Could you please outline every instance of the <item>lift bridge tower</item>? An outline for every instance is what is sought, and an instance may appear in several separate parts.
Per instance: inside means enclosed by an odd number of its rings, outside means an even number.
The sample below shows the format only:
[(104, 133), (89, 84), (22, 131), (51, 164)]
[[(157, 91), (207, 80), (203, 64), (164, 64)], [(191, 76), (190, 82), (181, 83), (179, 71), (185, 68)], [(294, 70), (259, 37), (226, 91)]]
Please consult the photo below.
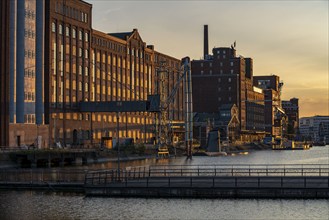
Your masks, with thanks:
[(175, 84), (170, 92), (168, 86), (168, 76), (169, 72), (165, 67), (165, 63), (163, 62), (160, 63), (160, 67), (156, 73), (156, 83), (155, 88), (160, 96), (160, 110), (156, 117), (156, 126), (157, 136), (158, 150), (164, 152), (168, 152), (168, 146), (172, 143), (173, 135), (172, 129), (173, 113), (169, 111), (169, 107), (173, 105), (175, 97), (180, 86), (181, 82), (183, 82), (184, 90), (184, 99), (185, 137), (185, 146), (186, 150), (187, 158), (192, 158), (192, 150), (193, 128), (193, 120), (192, 97), (192, 87), (191, 74), (190, 61), (189, 57), (187, 57), (182, 59), (181, 67), (179, 73), (179, 77)]

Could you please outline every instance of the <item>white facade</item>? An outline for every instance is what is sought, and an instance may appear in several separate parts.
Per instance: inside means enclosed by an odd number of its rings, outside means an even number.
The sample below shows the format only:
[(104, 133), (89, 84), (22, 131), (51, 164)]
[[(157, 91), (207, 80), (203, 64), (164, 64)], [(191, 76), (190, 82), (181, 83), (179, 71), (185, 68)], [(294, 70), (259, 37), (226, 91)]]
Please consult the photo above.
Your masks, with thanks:
[(299, 125), (299, 129), (301, 134), (305, 137), (312, 137), (313, 142), (314, 141), (322, 141), (324, 136), (327, 141), (329, 140), (329, 127), (328, 129), (329, 123), (329, 116), (314, 116), (312, 117), (306, 117), (300, 118)]

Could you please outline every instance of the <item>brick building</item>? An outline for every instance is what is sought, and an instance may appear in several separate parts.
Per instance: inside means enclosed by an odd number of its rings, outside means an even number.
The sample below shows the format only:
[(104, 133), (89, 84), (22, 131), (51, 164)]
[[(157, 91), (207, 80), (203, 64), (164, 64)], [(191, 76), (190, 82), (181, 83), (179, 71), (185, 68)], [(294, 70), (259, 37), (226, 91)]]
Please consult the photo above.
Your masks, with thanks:
[[(116, 118), (115, 113), (78, 113), (76, 109), (79, 101), (131, 101), (146, 100), (148, 95), (157, 93), (156, 86), (158, 81), (157, 74), (161, 67), (167, 74), (166, 87), (170, 91), (179, 75), (180, 60), (155, 51), (154, 46), (147, 45), (142, 39), (137, 29), (130, 32), (118, 33), (105, 33), (92, 29), (92, 5), (80, 0), (65, 1), (60, 0), (46, 2), (46, 46), (45, 61), (45, 117), (50, 129), (51, 142), (60, 141), (65, 144), (80, 144), (99, 143), (103, 137), (109, 138), (116, 137)], [(120, 113), (120, 137), (131, 137), (145, 142), (154, 137), (155, 115), (146, 112), (136, 113)], [(171, 120), (183, 120), (183, 110), (178, 106), (183, 106), (183, 90), (179, 89), (175, 103), (170, 106), (168, 112), (172, 113)]]
[[(250, 138), (254, 131), (264, 131), (264, 101), (264, 95), (261, 89), (254, 87), (253, 82), (253, 59), (241, 56), (237, 56), (235, 47), (231, 46), (232, 47), (225, 47), (213, 48), (212, 54), (208, 54), (204, 54), (204, 59), (198, 60), (191, 61), (193, 92), (193, 111), (199, 113), (212, 113), (219, 112), (223, 106), (230, 105), (236, 105), (238, 109), (238, 116), (242, 140)], [(205, 42), (208, 42), (206, 30), (205, 32)], [(209, 50), (205, 49), (205, 53)], [(207, 48), (207, 43), (204, 44)]]
[(286, 116), (287, 114), (288, 120), (287, 133), (290, 138), (294, 138), (298, 132), (299, 128), (299, 111), (298, 98), (293, 98), (288, 101), (284, 100), (282, 100), (282, 108), (284, 109)]
[(0, 146), (8, 146), (9, 142), (9, 54), (10, 56), (9, 49), (9, 38), (10, 40), (9, 32), (9, 28), (10, 0), (4, 0), (0, 2), (0, 20), (1, 24), (0, 29), (0, 49), (1, 47), (0, 56)]
[(281, 91), (283, 84), (280, 80), (279, 76), (273, 75), (268, 76), (254, 76), (253, 81), (254, 85), (262, 89), (263, 89), (265, 96), (264, 100), (265, 104), (265, 131), (269, 133), (272, 136), (280, 136), (284, 133), (285, 125), (284, 126), (285, 120), (285, 114), (281, 104)]
[[(1, 105), (5, 114), (1, 114), (1, 126), (9, 126), (9, 130), (1, 128), (1, 132), (6, 131), (10, 146), (30, 145), (42, 140), (41, 147), (47, 147), (59, 141), (63, 144), (68, 144), (72, 145), (100, 143), (103, 137), (110, 139), (116, 136), (116, 120), (115, 113), (106, 112), (102, 113), (80, 113), (78, 103), (86, 101), (133, 101), (146, 100), (148, 95), (155, 94), (160, 91), (159, 80), (169, 95), (180, 75), (180, 60), (157, 51), (151, 45), (147, 45), (142, 39), (137, 29), (123, 33), (103, 33), (92, 28), (92, 4), (79, 0), (55, 0), (51, 1), (33, 0), (11, 1), (2, 1), (2, 5), (7, 4), (12, 5), (10, 14), (4, 15), (5, 19), (1, 19), (3, 29), (8, 28), (3, 33), (11, 35), (10, 42), (1, 42), (5, 45), (9, 45), (11, 51), (9, 60), (6, 51), (1, 49), (1, 53), (6, 53), (4, 62), (9, 63), (9, 79), (1, 79), (1, 88), (9, 93), (1, 92), (1, 96), (9, 99), (9, 105)], [(120, 137), (130, 137), (145, 142), (155, 137), (156, 114), (147, 112), (120, 113)], [(168, 120), (179, 122), (184, 121), (183, 106), (183, 87), (180, 83), (175, 97), (167, 110)], [(7, 66), (3, 65), (1, 67), (7, 70)]]

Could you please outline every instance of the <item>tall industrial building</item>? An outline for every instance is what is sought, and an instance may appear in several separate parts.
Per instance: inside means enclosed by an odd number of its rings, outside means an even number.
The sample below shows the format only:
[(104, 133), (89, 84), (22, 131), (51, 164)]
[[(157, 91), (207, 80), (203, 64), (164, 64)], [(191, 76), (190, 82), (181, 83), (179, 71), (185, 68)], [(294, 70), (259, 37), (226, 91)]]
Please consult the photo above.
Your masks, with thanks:
[[(87, 144), (100, 143), (102, 138), (110, 139), (116, 136), (116, 112), (92, 113), (80, 113), (77, 109), (79, 102), (88, 101), (95, 102), (104, 101), (132, 101), (147, 100), (147, 96), (157, 93), (158, 75), (160, 71), (165, 72), (165, 88), (171, 91), (180, 74), (180, 60), (156, 51), (153, 46), (145, 44), (137, 29), (128, 32), (118, 33), (105, 33), (92, 29), (92, 5), (83, 1), (77, 0), (66, 1), (58, 0), (54, 1), (46, 1), (45, 9), (46, 13), (45, 26), (45, 52), (45, 114), (46, 122), (49, 126), (51, 143), (59, 141), (65, 144)], [(120, 114), (120, 119), (119, 137), (130, 137), (140, 141), (146, 142), (155, 137), (156, 115), (146, 112), (129, 112)], [(172, 120), (183, 121), (183, 109), (179, 107), (183, 105), (183, 91), (181, 86), (176, 96), (168, 111)]]
[(0, 29), (0, 70), (0, 146), (9, 146), (9, 54), (10, 56), (9, 47), (9, 42), (10, 38), (9, 31), (10, 18), (9, 20), (10, 10), (10, 0), (4, 0), (0, 2), (0, 20), (1, 24)]
[(40, 29), (40, 21), (42, 23), (43, 11), (41, 6), (41, 11), (37, 13), (40, 9), (37, 5), (43, 5), (43, 1), (29, 0), (10, 0), (10, 43), (10, 56), (9, 63), (10, 67), (9, 88), (9, 146), (34, 145), (48, 145), (48, 126), (44, 124), (43, 103), (43, 94), (42, 90), (43, 82), (42, 78), (43, 76), (43, 45), (42, 40), (38, 35), (42, 34), (43, 28)]
[(289, 137), (290, 138), (294, 138), (298, 134), (299, 128), (299, 102), (298, 98), (292, 98), (289, 100), (282, 100), (282, 107), (286, 114), (288, 118), (287, 133), (287, 134)]
[[(157, 94), (164, 91), (168, 97), (175, 87), (177, 93), (173, 96), (165, 113), (167, 119), (174, 123), (184, 121), (183, 106), (183, 83), (177, 83), (181, 73), (180, 68), (180, 60), (157, 51), (153, 45), (147, 45), (142, 39), (137, 29), (122, 33), (103, 33), (92, 28), (92, 5), (82, 0), (54, 0), (50, 1), (40, 0), (13, 0), (5, 2), (10, 4), (9, 26), (10, 42), (8, 43), (10, 52), (9, 66), (8, 90), (8, 94), (0, 93), (9, 99), (7, 124), (1, 118), (1, 123), (9, 127), (6, 131), (9, 142), (5, 145), (18, 146), (36, 144), (40, 147), (48, 147), (57, 142), (67, 145), (89, 145), (101, 142), (103, 138), (110, 140), (117, 135), (116, 123), (117, 119), (115, 112), (92, 112), (84, 113), (79, 111), (79, 103), (84, 102), (135, 101), (145, 101), (149, 95)], [(157, 134), (158, 116), (149, 112), (121, 112), (119, 119), (119, 137), (132, 137), (137, 141), (145, 142), (156, 139)], [(7, 19), (1, 19), (2, 24)]]
[(286, 128), (285, 122), (286, 124), (286, 119), (284, 110), (282, 109), (281, 98), (281, 93), (283, 84), (280, 80), (279, 76), (275, 75), (271, 75), (267, 76), (254, 76), (253, 81), (254, 85), (264, 90), (265, 98), (265, 131), (269, 133), (272, 137), (280, 137), (287, 131), (283, 130)]
[(191, 62), (193, 91), (193, 108), (194, 112), (201, 113), (205, 112), (210, 113), (220, 112), (222, 108), (233, 104), (237, 106), (240, 126), (241, 140), (249, 141), (252, 135), (256, 139), (259, 134), (264, 135), (264, 110), (264, 94), (262, 90), (253, 85), (253, 59), (241, 56), (237, 56), (235, 45), (228, 47), (213, 48), (212, 54), (208, 54), (208, 25), (204, 26), (204, 57), (200, 60), (194, 60)]

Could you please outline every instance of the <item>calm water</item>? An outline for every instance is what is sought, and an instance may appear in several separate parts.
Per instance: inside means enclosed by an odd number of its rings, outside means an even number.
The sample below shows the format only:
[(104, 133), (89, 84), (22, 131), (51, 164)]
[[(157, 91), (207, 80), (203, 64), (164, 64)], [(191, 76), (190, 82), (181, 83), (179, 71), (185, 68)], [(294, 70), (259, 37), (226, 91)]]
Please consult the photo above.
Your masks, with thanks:
[[(299, 219), (329, 219), (329, 200), (282, 200), (278, 199), (274, 200), (248, 199), (155, 199), (133, 198), (87, 198), (82, 195), (57, 193), (25, 192), (0, 192), (0, 219), (103, 219)], [(123, 166), (136, 166), (148, 164), (251, 164), (329, 164), (329, 146), (324, 147), (314, 147), (310, 150), (304, 151), (261, 151), (249, 153), (248, 155), (241, 155), (222, 157), (194, 157), (192, 161), (181, 158), (166, 160), (155, 160), (151, 159), (124, 163)], [(116, 167), (116, 163), (105, 163), (91, 166), (99, 168), (107, 168)]]

